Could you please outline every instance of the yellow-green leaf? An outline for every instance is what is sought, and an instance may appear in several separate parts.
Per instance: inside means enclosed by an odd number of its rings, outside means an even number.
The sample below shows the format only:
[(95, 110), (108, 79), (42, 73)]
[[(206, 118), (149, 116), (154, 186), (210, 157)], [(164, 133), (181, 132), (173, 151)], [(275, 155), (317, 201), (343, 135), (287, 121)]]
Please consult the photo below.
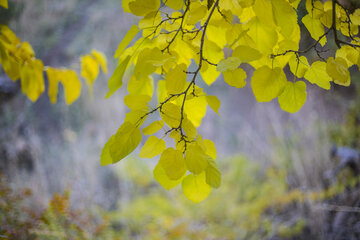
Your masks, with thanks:
[(289, 63), (290, 69), (293, 74), (297, 77), (299, 78), (303, 78), (306, 72), (309, 68), (310, 66), (305, 56), (300, 56), (298, 59), (295, 54), (290, 58)]
[(198, 203), (202, 201), (207, 198), (211, 191), (211, 187), (206, 183), (205, 174), (206, 173), (204, 173), (197, 175), (191, 174), (187, 175), (183, 180), (182, 185), (183, 192), (186, 197), (190, 200), (196, 203)]
[(169, 127), (175, 128), (179, 127), (180, 123), (181, 115), (181, 111), (180, 107), (172, 103), (167, 103), (165, 104), (164, 104), (161, 110), (161, 117), (164, 121)]
[(181, 93), (184, 89), (187, 75), (185, 71), (186, 71), (186, 65), (184, 64), (183, 64), (176, 66), (176, 67), (168, 72), (165, 76), (165, 80), (167, 92), (170, 94), (176, 94)]
[(172, 180), (170, 179), (161, 165), (162, 164), (157, 164), (154, 169), (153, 172), (154, 177), (156, 181), (162, 185), (166, 190), (169, 190), (178, 185), (182, 182), (183, 178), (181, 178), (177, 180)]
[(133, 25), (126, 34), (123, 39), (118, 46), (116, 51), (114, 55), (114, 58), (118, 58), (123, 53), (125, 49), (130, 43), (133, 39), (139, 32), (139, 29), (137, 25)]
[(262, 54), (257, 50), (251, 47), (244, 45), (238, 45), (234, 50), (232, 54), (233, 57), (235, 57), (239, 58), (241, 62), (249, 62), (257, 60), (261, 58), (262, 56)]
[(152, 122), (149, 126), (145, 127), (142, 131), (144, 135), (151, 135), (155, 133), (161, 129), (162, 129), (163, 125), (164, 125), (164, 121), (160, 120), (159, 120)]
[(151, 102), (151, 97), (147, 95), (139, 95), (131, 94), (124, 97), (124, 101), (125, 105), (129, 107), (132, 110), (137, 110), (147, 108), (147, 105), (150, 100)]
[(194, 25), (204, 17), (207, 11), (207, 7), (200, 2), (201, 1), (191, 2), (189, 14), (187, 16), (186, 23), (190, 25)]
[(242, 69), (241, 68), (237, 68), (237, 69), (231, 71), (227, 71), (223, 72), (224, 81), (229, 85), (233, 87), (239, 88), (243, 88), (246, 84), (245, 78), (246, 79), (247, 77), (246, 72)]
[(208, 104), (214, 111), (215, 112), (219, 115), (220, 115), (219, 112), (218, 113), (221, 103), (220, 101), (216, 96), (212, 95), (207, 95), (206, 98)]
[(258, 102), (267, 102), (279, 96), (283, 90), (287, 82), (286, 77), (282, 69), (278, 68), (271, 69), (267, 65), (255, 70), (251, 82), (251, 86), (255, 96)]
[(140, 157), (143, 158), (152, 158), (158, 155), (164, 151), (166, 147), (166, 145), (165, 141), (154, 136), (150, 136), (147, 141), (146, 141), (139, 154)]
[(203, 141), (203, 145), (204, 144), (206, 149), (205, 153), (210, 156), (213, 160), (215, 160), (217, 156), (216, 147), (214, 143), (210, 140), (208, 139), (204, 139)]
[(197, 136), (197, 131), (194, 125), (193, 125), (191, 121), (186, 118), (185, 118), (182, 123), (182, 127), (185, 133), (188, 138), (193, 139)]
[(278, 98), (279, 103), (281, 108), (285, 111), (292, 113), (299, 111), (306, 101), (307, 94), (306, 90), (306, 86), (305, 82), (301, 81), (298, 81), (294, 83), (292, 82), (287, 82), (287, 83), (283, 92)]
[(326, 64), (325, 62), (317, 61), (315, 62), (314, 62), (305, 74), (304, 78), (308, 80), (310, 82), (314, 84), (316, 84), (320, 87), (329, 90), (331, 86), (330, 84), (331, 78), (328, 74), (326, 70)]
[(182, 152), (176, 149), (172, 148), (167, 148), (162, 154), (160, 158), (159, 163), (165, 171), (170, 180), (177, 180), (181, 178), (186, 173), (186, 169), (184, 157)]
[(112, 156), (111, 158), (110, 151), (110, 146), (112, 143), (114, 139), (115, 134), (110, 137), (110, 138), (106, 143), (103, 148), (100, 157), (100, 162), (101, 166), (103, 166), (108, 165), (113, 163)]
[(120, 127), (114, 136), (114, 137), (110, 145), (110, 150), (109, 148), (111, 159), (112, 157), (112, 163), (115, 163), (119, 161), (134, 151), (141, 141), (142, 137), (140, 130), (133, 124), (128, 122), (124, 122)]
[(241, 63), (241, 60), (239, 58), (235, 57), (230, 57), (226, 59), (222, 59), (217, 65), (217, 71), (223, 72), (228, 71), (234, 70), (238, 68)]
[[(129, 9), (134, 15), (139, 16), (144, 16), (151, 12), (156, 11), (159, 9), (160, 5), (160, 0), (137, 0), (129, 2), (128, 7), (129, 5)], [(159, 12), (158, 14), (160, 14)]]
[(211, 186), (211, 187), (216, 188), (220, 187), (221, 183), (221, 174), (219, 170), (215, 161), (211, 159), (209, 159), (208, 162), (209, 163), (208, 166), (205, 171), (206, 177), (206, 183)]
[(108, 86), (109, 90), (107, 93), (105, 98), (107, 98), (109, 97), (119, 89), (122, 85), (122, 79), (131, 57), (129, 56), (127, 56), (123, 61), (119, 63), (119, 64), (112, 75), (108, 81)]
[(206, 155), (204, 151), (199, 144), (195, 143), (189, 145), (185, 153), (185, 160), (187, 168), (189, 171), (195, 174), (199, 174), (205, 170), (208, 164), (208, 160), (209, 156)]

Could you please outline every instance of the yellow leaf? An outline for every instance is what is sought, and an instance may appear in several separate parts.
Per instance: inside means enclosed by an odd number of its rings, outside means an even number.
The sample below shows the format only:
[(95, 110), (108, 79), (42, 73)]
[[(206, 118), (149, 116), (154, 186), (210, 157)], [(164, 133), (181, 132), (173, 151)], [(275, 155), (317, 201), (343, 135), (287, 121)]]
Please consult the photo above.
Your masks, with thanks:
[(350, 16), (351, 22), (356, 25), (360, 25), (360, 9), (356, 9)]
[(165, 3), (165, 5), (175, 10), (179, 10), (182, 9), (184, 2), (183, 0), (166, 0)]
[(101, 67), (102, 71), (106, 74), (108, 71), (107, 66), (107, 62), (106, 57), (103, 53), (98, 51), (94, 49), (93, 49), (91, 53), (93, 57), (94, 57)]
[(216, 159), (217, 155), (215, 144), (210, 140), (208, 139), (204, 139), (203, 142), (204, 145), (206, 150), (205, 153), (208, 155), (214, 160)]
[(112, 159), (112, 163), (115, 163), (119, 161), (134, 151), (141, 141), (142, 137), (140, 130), (133, 124), (128, 122), (124, 122), (120, 127), (114, 136), (110, 144), (109, 149), (110, 155)]
[(217, 71), (223, 72), (228, 71), (234, 70), (238, 68), (241, 63), (241, 60), (239, 58), (235, 57), (230, 57), (226, 59), (222, 59), (217, 65)]
[(301, 81), (298, 81), (294, 83), (292, 82), (287, 82), (287, 83), (283, 92), (278, 98), (279, 103), (281, 108), (285, 111), (292, 113), (299, 111), (306, 101), (307, 94), (306, 90), (306, 86), (305, 82)]
[(182, 182), (183, 178), (181, 178), (177, 180), (171, 180), (168, 176), (163, 168), (159, 162), (154, 169), (153, 173), (155, 180), (161, 184), (166, 190), (169, 190), (176, 186)]
[(206, 114), (207, 106), (206, 98), (204, 97), (194, 97), (194, 98), (187, 100), (185, 104), (184, 111), (186, 113), (187, 117), (192, 123), (195, 127), (199, 127), (201, 123), (202, 119)]
[(99, 63), (90, 55), (84, 55), (83, 57), (82, 55), (80, 59), (81, 63), (81, 76), (85, 79), (91, 95), (92, 95), (92, 87), (99, 73)]
[(43, 76), (43, 64), (41, 60), (35, 59), (35, 60), (28, 62), (23, 66), (22, 66), (20, 71), (21, 85), (21, 89), (24, 94), (32, 101), (35, 102), (43, 92), (45, 89), (44, 81)]
[(125, 105), (129, 107), (132, 110), (137, 110), (147, 108), (148, 105), (147, 105), (150, 100), (151, 102), (151, 97), (147, 95), (139, 95), (131, 94), (124, 97), (124, 101)]
[(218, 77), (220, 74), (221, 73), (216, 70), (216, 66), (211, 65), (206, 62), (203, 62), (203, 66), (200, 70), (200, 73), (202, 78), (206, 84), (210, 85), (214, 82), (215, 82)]
[(270, 27), (266, 25), (259, 21), (258, 17), (255, 17), (247, 23), (247, 25), (249, 29), (247, 33), (251, 38), (254, 41), (256, 49), (262, 53), (267, 54), (271, 54), (273, 50), (273, 48), (276, 44), (278, 40), (278, 35), (274, 27)]
[(290, 69), (293, 74), (297, 77), (299, 78), (303, 78), (306, 72), (310, 67), (306, 57), (305, 56), (301, 56), (298, 58), (294, 55), (290, 58), (289, 63)]
[(202, 201), (207, 198), (211, 191), (211, 187), (206, 183), (205, 174), (206, 173), (201, 173), (203, 174), (196, 175), (190, 174), (185, 177), (182, 182), (182, 187), (184, 195), (190, 200), (196, 203), (198, 203)]
[(238, 45), (234, 50), (232, 54), (233, 57), (235, 57), (239, 58), (241, 62), (249, 62), (257, 60), (261, 58), (262, 56), (262, 54), (257, 50), (251, 47), (244, 45)]
[(58, 83), (61, 82), (64, 88), (65, 100), (66, 104), (69, 105), (71, 104), (80, 96), (81, 92), (81, 82), (78, 77), (76, 72), (72, 70), (66, 69), (55, 69), (47, 66), (46, 71), (48, 78), (49, 86), (48, 93), (51, 103), (56, 103), (57, 96), (58, 90)]
[(233, 87), (239, 88), (243, 88), (246, 84), (246, 82), (245, 80), (247, 76), (245, 71), (243, 69), (239, 68), (236, 69), (232, 71), (227, 71), (223, 72), (224, 81), (229, 85)]
[(166, 87), (168, 94), (177, 94), (183, 92), (184, 90), (187, 75), (185, 71), (186, 71), (186, 65), (184, 64), (180, 64), (182, 65), (175, 66), (177, 67), (171, 70), (165, 75), (165, 79)]
[(215, 96), (211, 95), (207, 95), (206, 98), (208, 104), (214, 111), (215, 112), (219, 115), (220, 115), (218, 111), (220, 107), (221, 103), (219, 99)]
[(326, 64), (325, 62), (317, 61), (313, 63), (312, 64), (311, 66), (305, 74), (304, 78), (308, 80), (310, 82), (314, 84), (316, 84), (320, 87), (329, 90), (331, 86), (330, 84), (331, 78), (327, 73), (326, 68)]
[(297, 14), (295, 10), (287, 1), (283, 0), (272, 0), (271, 3), (276, 25), (280, 27), (280, 31), (282, 35), (286, 38), (290, 37), (298, 24), (297, 21)]
[(284, 73), (281, 68), (276, 68), (272, 69), (267, 66), (264, 66), (260, 68), (255, 70), (251, 82), (251, 86), (255, 96), (258, 102), (267, 102), (279, 96), (283, 90), (285, 86), (287, 81), (286, 77)]
[(0, 6), (6, 9), (8, 9), (8, 1), (6, 0), (0, 0)]
[(199, 174), (205, 170), (208, 164), (208, 160), (209, 156), (206, 155), (204, 151), (199, 144), (195, 143), (189, 145), (185, 153), (185, 160), (187, 168), (189, 171), (195, 174)]
[(140, 157), (143, 158), (152, 158), (158, 155), (163, 152), (166, 148), (166, 144), (165, 141), (154, 136), (150, 136), (147, 141), (146, 141), (139, 154)]
[(326, 71), (336, 84), (344, 86), (349, 86), (351, 81), (350, 80), (350, 73), (348, 70), (348, 68), (346, 60), (340, 57), (335, 57), (337, 58), (329, 57), (327, 61), (326, 67)]
[(60, 80), (58, 74), (59, 74), (58, 71), (59, 70), (49, 67), (46, 68), (47, 77), (49, 85), (48, 90), (48, 95), (51, 103), (54, 104), (55, 104), (57, 100), (58, 88), (58, 84)]
[(159, 163), (162, 167), (167, 175), (171, 180), (177, 180), (182, 178), (186, 172), (185, 159), (184, 161), (183, 153), (180, 151), (173, 148), (167, 148), (162, 154), (160, 158)]
[[(129, 9), (134, 15), (139, 16), (144, 16), (151, 12), (156, 11), (159, 9), (160, 5), (160, 0), (137, 0), (129, 2), (128, 7), (129, 5)], [(160, 14), (159, 12), (158, 14)]]
[(142, 131), (144, 135), (150, 135), (155, 133), (161, 129), (162, 129), (162, 128), (164, 124), (165, 123), (161, 120), (157, 120), (157, 121), (152, 122), (149, 126), (145, 127)]
[(133, 25), (126, 34), (123, 39), (118, 46), (116, 52), (115, 50), (114, 58), (116, 58), (120, 57), (122, 53), (123, 53), (125, 49), (130, 43), (133, 39), (139, 32), (139, 27), (138, 29), (137, 25)]
[(73, 103), (76, 99), (78, 99), (81, 93), (81, 87), (82, 85), (80, 80), (76, 72), (72, 70), (65, 70), (62, 74), (61, 82), (64, 88), (65, 97), (65, 101), (67, 105), (69, 105)]
[[(318, 41), (320, 37), (324, 35), (325, 32), (324, 27), (319, 19), (315, 19), (313, 18), (308, 14), (302, 18), (302, 21), (311, 35), (311, 37), (317, 41)], [(319, 42), (323, 47), (325, 45), (327, 40), (325, 35)]]
[(340, 57), (346, 60), (348, 68), (358, 63), (360, 54), (359, 50), (347, 45), (345, 45), (336, 51), (336, 58)]
[(219, 170), (215, 161), (211, 159), (209, 159), (209, 163), (208, 166), (205, 171), (206, 177), (206, 183), (210, 186), (214, 188), (219, 188), (221, 184), (221, 174)]
[(114, 72), (108, 81), (108, 86), (109, 90), (107, 93), (105, 98), (107, 98), (111, 96), (114, 93), (121, 87), (123, 82), (122, 81), (123, 76), (128, 65), (129, 61), (131, 57), (129, 56), (127, 56), (123, 61), (119, 63)]

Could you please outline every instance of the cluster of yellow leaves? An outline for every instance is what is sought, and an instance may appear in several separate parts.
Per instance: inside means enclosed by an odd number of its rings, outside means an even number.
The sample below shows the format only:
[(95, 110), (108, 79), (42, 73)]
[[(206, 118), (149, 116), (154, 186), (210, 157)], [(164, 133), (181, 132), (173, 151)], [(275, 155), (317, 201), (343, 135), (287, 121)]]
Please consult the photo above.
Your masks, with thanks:
[[(125, 11), (141, 17), (138, 25), (132, 26), (119, 45), (114, 56), (118, 61), (118, 65), (108, 83), (109, 90), (106, 97), (110, 97), (123, 85), (123, 75), (130, 76), (127, 86), (128, 94), (123, 100), (130, 110), (126, 115), (124, 123), (105, 145), (100, 159), (103, 165), (117, 162), (133, 151), (140, 144), (143, 135), (150, 135), (140, 152), (140, 157), (149, 158), (160, 156), (159, 161), (154, 170), (154, 178), (168, 190), (181, 183), (185, 196), (195, 202), (199, 202), (207, 197), (211, 189), (219, 187), (221, 180), (221, 175), (215, 161), (216, 155), (215, 145), (209, 140), (204, 140), (197, 131), (209, 105), (218, 115), (221, 102), (216, 96), (208, 96), (196, 83), (199, 75), (208, 86), (216, 81), (221, 74), (228, 85), (238, 88), (245, 87), (247, 79), (251, 79), (251, 87), (258, 102), (266, 102), (277, 98), (280, 106), (284, 110), (291, 113), (297, 112), (304, 105), (307, 96), (305, 79), (325, 89), (330, 89), (330, 81), (346, 86), (350, 84), (349, 66), (359, 63), (359, 50), (346, 45), (337, 51), (335, 58), (329, 58), (327, 62), (316, 61), (309, 65), (307, 58), (299, 55), (300, 30), (296, 8), (301, 0), (238, 0), (205, 1), (195, 0), (167, 0), (162, 7), (159, 0), (126, 0), (121, 3)], [(332, 9), (331, 2), (305, 0), (308, 13), (302, 20), (312, 37), (322, 45), (326, 44), (325, 28), (332, 27), (331, 13)], [(351, 16), (352, 25), (350, 34), (356, 34), (360, 17), (360, 11), (355, 11)], [(141, 128), (148, 115), (158, 112), (161, 118)], [(242, 64), (250, 65), (255, 69), (252, 76), (247, 76)], [(289, 82), (284, 72), (285, 66), (289, 66), (294, 76)], [(154, 73), (162, 78), (156, 82), (156, 93), (154, 97)], [(338, 27), (345, 36), (349, 36), (342, 27), (343, 21), (339, 20)], [(340, 19), (347, 15), (338, 8), (336, 13)], [(174, 140), (173, 145), (163, 139), (167, 135)]]
[[(44, 72), (45, 70), (49, 85), (48, 88), (48, 93), (51, 103), (56, 103), (58, 92), (58, 83), (60, 82), (64, 88), (65, 100), (67, 105), (71, 104), (80, 96), (82, 83), (78, 77), (78, 74), (73, 70), (62, 68), (54, 68), (45, 66), (41, 60), (36, 58), (32, 46), (27, 42), (22, 42), (6, 25), (0, 25), (0, 63), (8, 76), (14, 81), (21, 80), (21, 90), (31, 101), (35, 102), (45, 90), (45, 85)], [(95, 50), (93, 50), (90, 55), (81, 56), (81, 75), (85, 80), (91, 92), (92, 86), (98, 75), (100, 65), (104, 73), (107, 72), (105, 55)], [(5, 2), (1, 2), (0, 6), (4, 6)]]

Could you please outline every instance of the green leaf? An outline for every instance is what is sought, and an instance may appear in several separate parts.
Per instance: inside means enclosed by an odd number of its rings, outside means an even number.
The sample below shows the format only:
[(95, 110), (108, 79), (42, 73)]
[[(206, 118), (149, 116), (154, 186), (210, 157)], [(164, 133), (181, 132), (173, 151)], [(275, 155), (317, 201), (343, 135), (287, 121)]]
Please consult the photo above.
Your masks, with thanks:
[(166, 145), (165, 141), (154, 136), (150, 136), (147, 141), (146, 141), (139, 154), (140, 157), (143, 158), (152, 158), (158, 155), (164, 151), (166, 147)]
[(281, 108), (285, 111), (292, 113), (299, 111), (306, 101), (307, 94), (306, 90), (306, 86), (305, 82), (301, 81), (298, 81), (294, 83), (292, 82), (287, 82), (286, 86), (283, 92), (278, 98), (279, 103)]
[(210, 156), (213, 160), (215, 160), (217, 156), (216, 147), (213, 141), (212, 141), (208, 139), (204, 139), (203, 142), (206, 149), (205, 153)]
[(176, 149), (172, 148), (167, 148), (162, 154), (160, 158), (159, 163), (165, 171), (170, 180), (177, 180), (184, 176), (186, 172), (185, 159), (184, 161), (183, 153), (180, 151)]
[(191, 174), (187, 175), (183, 180), (182, 185), (183, 192), (186, 197), (190, 200), (196, 203), (198, 203), (202, 201), (207, 198), (211, 191), (211, 187), (206, 183), (205, 177), (205, 173), (204, 173), (197, 175)]
[(140, 130), (133, 124), (128, 122), (124, 122), (113, 137), (113, 139), (110, 144), (110, 150), (109, 148), (111, 159), (112, 157), (112, 163), (115, 163), (119, 161), (134, 151), (141, 141), (142, 137)]
[(281, 68), (276, 68), (272, 69), (267, 66), (263, 66), (262, 68), (256, 69), (253, 75), (251, 82), (251, 86), (253, 90), (255, 96), (258, 102), (267, 102), (279, 96), (283, 90), (285, 86), (287, 81), (284, 73)]

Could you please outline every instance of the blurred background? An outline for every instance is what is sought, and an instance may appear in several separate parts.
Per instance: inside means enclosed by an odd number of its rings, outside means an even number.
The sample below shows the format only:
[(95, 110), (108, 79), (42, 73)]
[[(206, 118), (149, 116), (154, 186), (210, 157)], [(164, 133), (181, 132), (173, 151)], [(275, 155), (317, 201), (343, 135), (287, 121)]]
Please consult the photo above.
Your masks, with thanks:
[[(198, 132), (203, 136), (214, 141), (217, 148), (217, 159), (223, 178), (221, 187), (210, 194), (209, 198), (199, 204), (195, 204), (184, 198), (180, 186), (167, 192), (153, 179), (152, 172), (155, 160), (139, 159), (136, 153), (112, 166), (100, 166), (99, 158), (103, 145), (122, 123), (127, 110), (122, 100), (126, 93), (125, 87), (108, 99), (104, 100), (107, 89), (107, 80), (111, 74), (101, 75), (94, 85), (94, 94), (92, 99), (84, 83), (80, 99), (70, 106), (66, 106), (61, 93), (56, 104), (52, 105), (44, 93), (36, 103), (30, 102), (21, 92), (19, 82), (12, 83), (0, 69), (0, 239), (273, 239), (360, 239), (360, 210), (358, 178), (353, 169), (345, 167), (335, 173), (335, 169), (345, 159), (331, 156), (331, 148), (345, 146), (357, 151), (360, 147), (360, 118), (359, 73), (357, 67), (351, 70), (352, 83), (350, 87), (333, 86), (329, 92), (307, 83), (308, 97), (303, 109), (294, 114), (283, 112), (276, 101), (268, 103), (257, 103), (251, 90), (249, 82), (245, 88), (239, 89), (228, 87), (220, 77), (211, 87), (201, 83), (207, 93), (218, 96), (221, 101), (220, 117), (209, 109)], [(123, 12), (120, 0), (32, 0), (10, 0), (8, 12), (0, 8), (0, 24), (6, 24), (24, 41), (30, 42), (39, 58), (48, 66), (80, 69), (78, 57), (95, 49), (106, 53), (110, 70), (114, 69), (113, 55), (119, 43), (131, 25), (139, 21), (133, 16)], [(301, 46), (307, 47), (312, 41), (304, 28)], [(326, 48), (325, 56), (334, 55), (335, 46), (330, 43)], [(357, 1), (343, 1), (349, 6), (355, 8)], [(299, 8), (301, 18), (305, 13), (303, 2)], [(309, 59), (316, 59), (316, 55), (308, 54)]]

